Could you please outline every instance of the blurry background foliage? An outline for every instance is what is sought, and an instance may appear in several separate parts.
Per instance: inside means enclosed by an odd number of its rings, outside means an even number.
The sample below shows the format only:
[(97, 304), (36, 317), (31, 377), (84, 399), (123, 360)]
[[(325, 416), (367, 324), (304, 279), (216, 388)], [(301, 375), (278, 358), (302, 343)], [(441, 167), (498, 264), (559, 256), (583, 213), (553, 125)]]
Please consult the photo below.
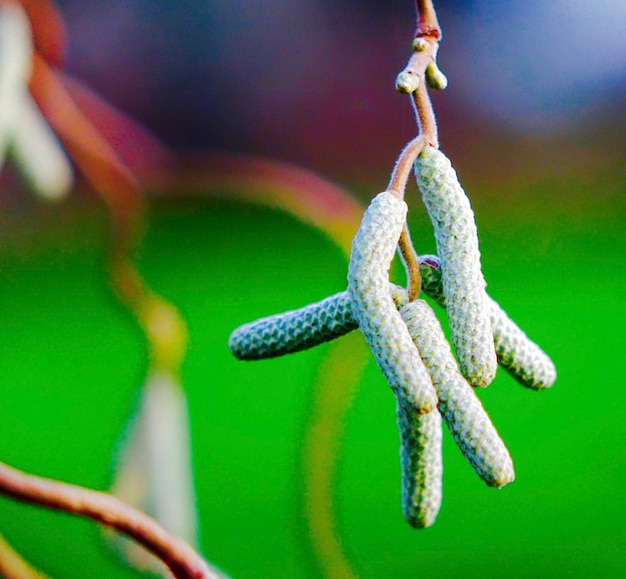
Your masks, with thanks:
[[(405, 524), (400, 510), (398, 444), (393, 399), (372, 359), (368, 363), (346, 422), (336, 491), (337, 527), (351, 563), (361, 577), (616, 577), (626, 573), (625, 423), (626, 201), (624, 186), (625, 3), (618, 2), (508, 2), (441, 0), (436, 4), (444, 33), (439, 62), (451, 85), (433, 98), (440, 125), (442, 149), (451, 157), (475, 208), (489, 292), (554, 359), (560, 376), (552, 390), (532, 393), (502, 373), (480, 397), (513, 455), (518, 480), (500, 492), (483, 485), (446, 435), (443, 507), (434, 528), (419, 532)], [(352, 189), (364, 204), (385, 186), (396, 155), (415, 130), (408, 100), (394, 93), (394, 78), (408, 57), (414, 22), (413, 3), (345, 0), (239, 1), (60, 0), (70, 35), (67, 69), (123, 110), (138, 118), (176, 150), (209, 149), (265, 154), (308, 167)], [(226, 345), (229, 332), (244, 321), (303, 305), (345, 288), (346, 257), (325, 235), (281, 212), (211, 198), (211, 191), (198, 191), (199, 197), (153, 202), (139, 265), (151, 286), (178, 306), (190, 325), (190, 344), (182, 378), (189, 398), (202, 548), (207, 557), (237, 578), (317, 577), (301, 513), (300, 453), (318, 369), (331, 345), (271, 361), (244, 364), (231, 357)], [(1, 454), (3, 461), (28, 471), (100, 489), (110, 486), (112, 457), (120, 433), (136, 403), (146, 369), (145, 348), (139, 329), (112, 297), (102, 262), (108, 215), (90, 193), (78, 192), (61, 205), (46, 205), (27, 196), (18, 183), (4, 177), (0, 202), (0, 300)], [(133, 577), (102, 548), (96, 525), (1, 498), (0, 529), (24, 556), (55, 578)], [(413, 188), (408, 194), (413, 241), (420, 254), (435, 251), (430, 226)]]

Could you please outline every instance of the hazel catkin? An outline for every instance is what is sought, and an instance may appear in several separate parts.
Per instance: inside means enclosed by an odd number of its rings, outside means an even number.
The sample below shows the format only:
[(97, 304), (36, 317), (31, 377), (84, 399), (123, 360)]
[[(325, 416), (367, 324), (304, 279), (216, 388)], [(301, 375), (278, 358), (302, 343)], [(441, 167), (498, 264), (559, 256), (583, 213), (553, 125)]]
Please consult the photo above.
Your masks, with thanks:
[(394, 393), (402, 403), (420, 413), (427, 413), (436, 407), (437, 401), (432, 383), (405, 325), (389, 294), (388, 272), (407, 213), (407, 205), (389, 192), (383, 192), (375, 197), (366, 211), (353, 241), (348, 272), (348, 291), (351, 299), (353, 314), (382, 372)]
[[(523, 386), (537, 390), (551, 387), (556, 379), (556, 368), (550, 357), (515, 324), (497, 302), (487, 295), (487, 303), (498, 362), (505, 370)], [(423, 292), (445, 308), (446, 306), (441, 279), (441, 264), (438, 256), (424, 255), (419, 257)]]
[(442, 282), (452, 337), (463, 375), (475, 386), (485, 387), (493, 380), (497, 366), (496, 356), (486, 300), (485, 283), (481, 268), (476, 225), (470, 203), (459, 182), (456, 173), (447, 157), (441, 151), (426, 146), (415, 161), (415, 174), (419, 190), (433, 225), (438, 254), (442, 264)]
[(408, 304), (401, 309), (401, 314), (433, 381), (439, 400), (438, 408), (453, 437), (463, 454), (480, 477), (490, 486), (501, 487), (513, 481), (515, 477), (511, 458), (504, 444), (471, 387), (459, 371), (452, 352), (439, 323), (431, 307), (423, 300), (417, 300)]
[(397, 401), (396, 409), (401, 445), (400, 449), (401, 465), (402, 504), (404, 517), (410, 525), (416, 528), (430, 527), (434, 523), (440, 509), (442, 498), (442, 439), (441, 414), (435, 409), (427, 414), (418, 414)]

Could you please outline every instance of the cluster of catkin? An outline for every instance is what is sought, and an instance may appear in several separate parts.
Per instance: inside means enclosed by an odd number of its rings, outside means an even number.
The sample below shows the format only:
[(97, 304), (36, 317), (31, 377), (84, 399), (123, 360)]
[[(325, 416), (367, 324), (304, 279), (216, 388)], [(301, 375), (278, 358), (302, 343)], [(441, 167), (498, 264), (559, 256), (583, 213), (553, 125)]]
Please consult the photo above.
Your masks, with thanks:
[(352, 245), (347, 290), (300, 309), (269, 317), (240, 327), (231, 334), (229, 346), (238, 359), (262, 359), (305, 349), (340, 336), (356, 328), (362, 332), (383, 374), (395, 396), (401, 445), (402, 501), (405, 518), (414, 528), (432, 525), (440, 508), (442, 493), (442, 418), (463, 454), (479, 476), (490, 486), (502, 487), (515, 479), (511, 456), (471, 387), (486, 387), (494, 377), (498, 363), (525, 386), (535, 389), (550, 388), (556, 377), (555, 367), (548, 356), (517, 327), (487, 294), (481, 268), (476, 227), (470, 204), (447, 157), (438, 150), (426, 146), (415, 162), (417, 184), (434, 227), (438, 256), (421, 256), (420, 261), (422, 292), (446, 309), (456, 358), (430, 305), (421, 297), (410, 302), (406, 290), (390, 283), (389, 271), (407, 215), (407, 204), (389, 191), (375, 197), (366, 211)]

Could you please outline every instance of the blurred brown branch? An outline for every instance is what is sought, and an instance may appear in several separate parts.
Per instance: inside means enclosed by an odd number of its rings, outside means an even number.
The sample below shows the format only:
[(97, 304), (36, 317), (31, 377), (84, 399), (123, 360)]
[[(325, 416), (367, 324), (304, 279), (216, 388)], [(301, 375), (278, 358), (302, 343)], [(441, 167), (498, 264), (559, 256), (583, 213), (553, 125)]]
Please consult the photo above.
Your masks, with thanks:
[(188, 545), (168, 532), (155, 521), (140, 511), (105, 493), (24, 473), (0, 462), (0, 493), (17, 500), (90, 518), (127, 536), (138, 542), (161, 560), (177, 579), (212, 579), (216, 577), (209, 569), (204, 560)]

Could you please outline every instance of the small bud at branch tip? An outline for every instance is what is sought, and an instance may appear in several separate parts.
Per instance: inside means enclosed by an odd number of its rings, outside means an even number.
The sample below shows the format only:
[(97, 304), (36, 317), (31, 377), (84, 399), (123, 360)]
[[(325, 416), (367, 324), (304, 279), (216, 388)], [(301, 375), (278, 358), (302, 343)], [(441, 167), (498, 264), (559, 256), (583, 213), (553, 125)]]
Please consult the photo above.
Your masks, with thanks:
[(443, 90), (447, 87), (448, 83), (447, 77), (440, 70), (435, 62), (431, 62), (426, 68), (425, 73), (425, 77), (428, 85), (432, 88), (436, 90)]
[(414, 92), (418, 89), (420, 81), (419, 77), (413, 73), (409, 71), (403, 71), (399, 73), (396, 79), (396, 90), (401, 93), (406, 94), (410, 94)]

